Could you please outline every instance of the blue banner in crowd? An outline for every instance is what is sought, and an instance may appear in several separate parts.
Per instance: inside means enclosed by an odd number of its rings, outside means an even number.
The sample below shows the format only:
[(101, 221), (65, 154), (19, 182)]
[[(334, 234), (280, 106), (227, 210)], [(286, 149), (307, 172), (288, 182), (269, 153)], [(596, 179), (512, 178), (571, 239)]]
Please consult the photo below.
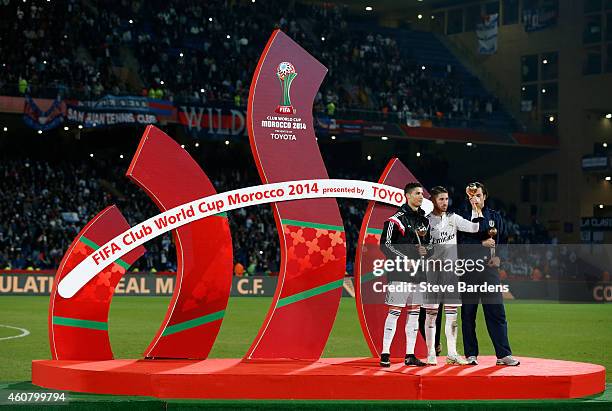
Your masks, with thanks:
[(107, 95), (96, 101), (87, 101), (78, 103), (78, 107), (85, 107), (103, 111), (113, 111), (118, 110), (123, 112), (140, 113), (168, 116), (172, 114), (173, 106), (172, 102), (153, 98), (134, 96), (121, 96)]
[(43, 112), (29, 95), (25, 96), (24, 115), (24, 121), (26, 125), (34, 129), (46, 131), (59, 126), (64, 121), (63, 110), (63, 105), (61, 99), (54, 100), (50, 108)]
[(96, 101), (91, 101), (77, 102), (77, 104), (67, 106), (66, 115), (68, 121), (82, 124), (85, 128), (98, 127), (107, 127), (117, 125), (141, 125), (154, 124), (158, 123), (157, 115), (171, 115), (173, 108), (172, 103), (168, 101), (135, 96), (119, 96), (107, 95)]
[(153, 114), (134, 112), (130, 110), (103, 110), (91, 108), (83, 106), (68, 106), (66, 113), (67, 121), (82, 124), (85, 128), (100, 127), (106, 127), (118, 125), (138, 125), (157, 124), (157, 115)]
[(119, 96), (107, 95), (96, 101), (63, 101), (58, 97), (47, 111), (42, 111), (30, 96), (25, 96), (24, 113), (24, 121), (27, 126), (37, 130), (50, 130), (59, 126), (65, 121), (81, 124), (86, 128), (97, 127), (107, 127), (117, 125), (145, 125), (158, 123), (158, 116), (171, 116), (174, 111), (173, 103), (169, 101), (145, 97), (133, 96)]
[(478, 24), (476, 32), (478, 41), (478, 50), (479, 54), (493, 54), (497, 52), (498, 36), (498, 14), (492, 14), (484, 17), (483, 22)]

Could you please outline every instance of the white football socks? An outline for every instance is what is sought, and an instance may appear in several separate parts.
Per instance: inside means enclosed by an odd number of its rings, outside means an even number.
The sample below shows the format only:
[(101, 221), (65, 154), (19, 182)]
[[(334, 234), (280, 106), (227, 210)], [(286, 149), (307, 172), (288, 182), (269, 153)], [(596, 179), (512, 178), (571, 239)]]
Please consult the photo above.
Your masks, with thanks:
[(418, 318), (419, 320), (419, 309), (418, 306), (416, 310), (408, 311), (406, 325), (405, 329), (406, 337), (406, 355), (414, 354), (414, 351), (418, 333), (419, 327)]
[(385, 322), (383, 340), (383, 344), (382, 353), (389, 354), (391, 345), (396, 331), (397, 323), (399, 317), (401, 313), (401, 310), (390, 309), (387, 316)]
[(425, 330), (425, 334), (428, 353), (428, 356), (436, 356), (435, 344), (436, 326), (436, 321), (438, 312), (437, 309), (426, 309)]
[(448, 356), (458, 356), (457, 351), (457, 335), (458, 331), (457, 314), (457, 307), (445, 307), (445, 314), (446, 318), (445, 323), (445, 332), (447, 343), (447, 348)]

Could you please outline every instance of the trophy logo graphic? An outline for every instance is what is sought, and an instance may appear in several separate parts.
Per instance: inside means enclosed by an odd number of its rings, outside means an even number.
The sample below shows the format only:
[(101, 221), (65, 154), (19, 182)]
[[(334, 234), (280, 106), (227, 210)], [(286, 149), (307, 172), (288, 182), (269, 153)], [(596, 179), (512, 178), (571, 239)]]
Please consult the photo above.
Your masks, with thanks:
[(280, 103), (274, 112), (281, 114), (294, 114), (296, 109), (291, 105), (290, 94), (290, 90), (292, 82), (297, 75), (295, 68), (291, 62), (282, 62), (278, 65), (277, 72), (277, 76), (279, 79), (281, 86), (282, 93)]

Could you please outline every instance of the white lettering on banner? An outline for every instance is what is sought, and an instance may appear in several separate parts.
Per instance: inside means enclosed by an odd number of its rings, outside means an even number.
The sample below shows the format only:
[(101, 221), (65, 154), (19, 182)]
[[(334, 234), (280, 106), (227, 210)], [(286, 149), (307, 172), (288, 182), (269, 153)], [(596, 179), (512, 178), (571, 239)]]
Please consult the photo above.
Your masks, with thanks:
[[(208, 133), (213, 133), (223, 135), (231, 135), (233, 136), (245, 134), (246, 126), (245, 118), (243, 112), (233, 109), (229, 110), (229, 114), (224, 114), (222, 109), (217, 109), (200, 107), (180, 106), (180, 109), (183, 114), (185, 119), (183, 124), (187, 126), (189, 130), (194, 129), (201, 132), (202, 128), (208, 128)], [(224, 128), (224, 117), (230, 116), (231, 120), (230, 128)]]
[(68, 120), (83, 123), (90, 125), (103, 126), (108, 126), (118, 124), (132, 124), (136, 123), (141, 124), (152, 124), (157, 123), (157, 117), (152, 114), (119, 113), (79, 111), (78, 109), (68, 108), (67, 113)]
[(279, 140), (297, 140), (296, 136), (292, 134), (287, 134), (271, 133), (271, 135), (272, 139)]
[(596, 285), (593, 289), (593, 297), (595, 301), (602, 301), (611, 302), (612, 300), (612, 285), (607, 285), (599, 284), (601, 285)]
[(276, 140), (284, 140), (295, 141), (297, 138), (292, 130), (306, 130), (306, 123), (303, 123), (300, 118), (277, 116), (267, 116), (265, 120), (261, 120), (261, 128), (275, 128), (274, 132), (270, 132), (271, 139)]
[[(405, 201), (403, 190), (387, 185), (357, 180), (329, 179), (317, 179), (315, 180), (300, 180), (254, 186), (221, 193), (198, 199), (175, 207), (148, 219), (120, 234), (103, 245), (94, 253), (88, 256), (66, 275), (58, 285), (58, 293), (64, 298), (70, 298), (101, 271), (115, 261), (139, 246), (166, 232), (206, 217), (244, 207), (269, 203), (314, 198), (355, 198), (380, 202), (400, 207)], [(422, 207), (427, 214), (434, 209), (431, 201), (425, 199)]]
[[(187, 121), (188, 129), (195, 128), (199, 131), (201, 128), (202, 121), (204, 109), (203, 107), (198, 108), (197, 110), (193, 107), (188, 111), (186, 106), (181, 106), (181, 109), (183, 112)], [(209, 118), (211, 117), (211, 113), (209, 113)]]

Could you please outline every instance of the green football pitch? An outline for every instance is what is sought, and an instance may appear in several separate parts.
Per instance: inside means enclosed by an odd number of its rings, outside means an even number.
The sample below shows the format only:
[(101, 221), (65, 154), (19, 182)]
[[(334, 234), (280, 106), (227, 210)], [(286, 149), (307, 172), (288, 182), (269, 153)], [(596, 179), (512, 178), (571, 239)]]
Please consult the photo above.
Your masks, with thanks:
[[(541, 304), (513, 303), (506, 305), (509, 324), (510, 341), (515, 355), (580, 361), (601, 364), (609, 370), (612, 366), (610, 351), (612, 344), (612, 304)], [(27, 329), (31, 333), (23, 338), (4, 339), (21, 332), (0, 326), (0, 382), (30, 381), (31, 359), (50, 359), (47, 331), (48, 297), (22, 297), (2, 296), (0, 300), (0, 324)], [(109, 322), (112, 347), (117, 358), (138, 358), (151, 340), (165, 313), (170, 298), (156, 297), (116, 297), (113, 301)], [(230, 298), (225, 318), (211, 356), (219, 358), (241, 357), (248, 348), (265, 316), (270, 303), (270, 298), (243, 298)], [(369, 352), (362, 336), (355, 308), (355, 299), (343, 297), (334, 327), (324, 353), (324, 357), (350, 357), (369, 356)], [(493, 355), (493, 348), (487, 334), (481, 309), (478, 320), (478, 332), (482, 355)], [(606, 382), (612, 382), (612, 378), (608, 372)]]

